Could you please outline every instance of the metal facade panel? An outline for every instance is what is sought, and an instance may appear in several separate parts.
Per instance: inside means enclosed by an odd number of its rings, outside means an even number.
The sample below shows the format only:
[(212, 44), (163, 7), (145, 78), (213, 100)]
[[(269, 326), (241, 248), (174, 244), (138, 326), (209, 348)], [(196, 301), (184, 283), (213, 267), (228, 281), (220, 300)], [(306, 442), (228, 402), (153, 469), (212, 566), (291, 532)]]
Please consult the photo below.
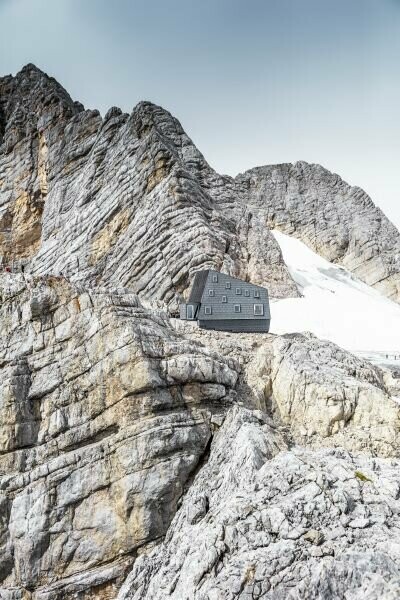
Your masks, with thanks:
[(188, 303), (200, 303), (202, 297), (203, 291), (209, 272), (208, 270), (204, 270), (196, 272), (194, 278), (189, 298)]
[(254, 333), (266, 333), (269, 331), (270, 319), (256, 320), (242, 320), (222, 319), (217, 320), (199, 320), (199, 324), (200, 328), (211, 330)]
[[(223, 319), (240, 321), (247, 320), (264, 322), (270, 319), (270, 314), (268, 292), (265, 288), (255, 285), (216, 271), (209, 270), (206, 278), (204, 282), (198, 319), (202, 321), (215, 321)], [(264, 308), (264, 316), (259, 316), (254, 315), (254, 304), (262, 304)], [(237, 303), (242, 307), (240, 312), (236, 313), (234, 307)], [(205, 306), (211, 307), (212, 314), (205, 314)], [(254, 291), (258, 291), (260, 298), (254, 298)], [(241, 294), (237, 296), (235, 288), (241, 289)], [(222, 302), (223, 296), (227, 296), (227, 303)], [(214, 296), (209, 296), (209, 290), (213, 290)], [(250, 296), (245, 296), (245, 290), (250, 292)], [(226, 287), (226, 282), (231, 284), (230, 289)], [(213, 281), (213, 277), (217, 277), (217, 282)]]

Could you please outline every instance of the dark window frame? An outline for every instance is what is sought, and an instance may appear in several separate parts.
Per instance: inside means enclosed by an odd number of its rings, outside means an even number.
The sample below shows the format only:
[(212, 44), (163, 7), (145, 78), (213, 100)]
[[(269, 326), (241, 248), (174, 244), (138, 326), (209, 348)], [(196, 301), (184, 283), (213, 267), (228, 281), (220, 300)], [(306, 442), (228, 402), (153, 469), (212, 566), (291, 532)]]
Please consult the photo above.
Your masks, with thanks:
[[(264, 316), (264, 305), (261, 303), (255, 303), (253, 306), (253, 312), (254, 316)], [(257, 312), (257, 309), (261, 309), (261, 312)]]

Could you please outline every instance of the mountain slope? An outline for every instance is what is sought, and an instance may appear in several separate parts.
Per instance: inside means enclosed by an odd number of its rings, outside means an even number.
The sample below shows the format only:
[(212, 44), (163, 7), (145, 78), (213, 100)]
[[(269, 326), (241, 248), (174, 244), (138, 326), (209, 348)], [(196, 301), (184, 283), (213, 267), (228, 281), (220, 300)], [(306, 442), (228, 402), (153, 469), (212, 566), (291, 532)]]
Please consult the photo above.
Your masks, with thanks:
[(229, 412), (224, 424), (214, 440), (209, 462), (196, 479), (171, 526), (165, 541), (150, 554), (139, 558), (121, 590), (118, 600), (246, 600), (250, 598), (269, 600), (335, 600), (342, 599), (394, 600), (400, 591), (400, 567), (396, 529), (399, 525), (397, 493), (398, 479), (395, 464), (391, 465), (383, 460), (352, 455), (342, 450), (312, 452), (304, 448), (285, 449), (280, 433), (261, 415), (236, 406)]
[(269, 228), (276, 227), (298, 236), (330, 260), (343, 264), (361, 279), (395, 300), (399, 301), (399, 234), (361, 189), (352, 188), (320, 166), (303, 163), (257, 168), (234, 179), (215, 173), (178, 123), (166, 110), (143, 101), (128, 116), (115, 107), (102, 119), (97, 111), (90, 111), (75, 103), (57, 82), (32, 65), (27, 65), (17, 76), (0, 79), (0, 103), (3, 136), (0, 151), (0, 251), (6, 259), (28, 257), (34, 274), (61, 273), (76, 281), (105, 285), (127, 285), (145, 301), (158, 302), (176, 312), (178, 303), (187, 292), (193, 273), (202, 268), (217, 268), (257, 284), (267, 285), (273, 298), (297, 297), (297, 290)]
[[(264, 167), (231, 179), (214, 172), (172, 114), (148, 102), (140, 102), (129, 115), (114, 107), (104, 117), (74, 102), (58, 83), (31, 64), (18, 74), (0, 79), (0, 254), (6, 264), (28, 265), (24, 273), (0, 273), (0, 597), (5, 600), (109, 600), (113, 599), (244, 600), (248, 598), (326, 600), (341, 598), (396, 598), (400, 592), (400, 552), (397, 544), (400, 508), (400, 385), (397, 371), (388, 371), (310, 333), (292, 333), (307, 324), (305, 304), (314, 317), (308, 328), (351, 347), (354, 340), (343, 329), (350, 299), (396, 323), (400, 308), (380, 292), (398, 301), (398, 233), (366, 196), (319, 166), (302, 163)], [(273, 301), (272, 324), (289, 334), (234, 334), (201, 330), (193, 323), (170, 318), (189, 288), (195, 270), (212, 267), (268, 287)], [(335, 265), (315, 256), (299, 239), (328, 255)], [(373, 343), (389, 343), (391, 333), (383, 329)], [(333, 321), (328, 309), (343, 313), (341, 321)], [(275, 229), (286, 230), (300, 239), (289, 238)], [(366, 343), (374, 332), (366, 328)]]
[(237, 177), (236, 181), (247, 190), (246, 199), (249, 206), (263, 209), (267, 225), (299, 238), (315, 251), (328, 260), (344, 266), (362, 280), (396, 302), (400, 302), (400, 233), (363, 190), (357, 187), (351, 187), (337, 175), (318, 165), (298, 162), (294, 164), (284, 164), (254, 168)]
[[(7, 90), (3, 105), (15, 107), (5, 110), (5, 132), (0, 154), (1, 203), (8, 242), (4, 244), (3, 253), (9, 256), (13, 247), (20, 248), (24, 239), (25, 246), (13, 254), (34, 257), (30, 266), (34, 274), (61, 273), (73, 279), (111, 285), (127, 285), (145, 299), (164, 303), (176, 311), (178, 302), (190, 284), (190, 278), (194, 271), (203, 268), (223, 269), (238, 277), (269, 286), (272, 296), (297, 295), (297, 290), (287, 271), (276, 243), (259, 218), (238, 201), (236, 186), (232, 179), (221, 177), (212, 170), (184, 132), (178, 121), (166, 111), (147, 102), (140, 103), (129, 116), (114, 108), (102, 119), (98, 112), (79, 109), (58, 90), (58, 84), (34, 67), (28, 66), (15, 78), (3, 80), (0, 88)], [(21, 130), (19, 142), (12, 145), (14, 114), (19, 111), (23, 122), (28, 121), (31, 112), (36, 116), (30, 129)], [(22, 221), (21, 196), (25, 203), (23, 210), (35, 214), (34, 222), (38, 232), (32, 244), (26, 232), (32, 230), (25, 215), (22, 224), (7, 215), (19, 214)], [(29, 184), (21, 181), (22, 164), (29, 162)], [(31, 89), (29, 103), (23, 94), (26, 87)], [(40, 199), (40, 210), (33, 207), (35, 197)], [(10, 174), (6, 168), (9, 162), (15, 166)], [(54, 98), (54, 103), (47, 104), (47, 98)]]

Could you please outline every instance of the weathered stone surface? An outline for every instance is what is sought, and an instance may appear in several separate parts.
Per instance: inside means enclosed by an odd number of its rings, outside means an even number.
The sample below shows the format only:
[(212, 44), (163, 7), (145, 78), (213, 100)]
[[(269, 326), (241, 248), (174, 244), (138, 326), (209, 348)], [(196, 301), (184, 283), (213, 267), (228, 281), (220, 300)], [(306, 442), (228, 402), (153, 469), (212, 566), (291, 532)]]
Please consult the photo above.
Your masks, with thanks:
[(356, 357), (330, 342), (320, 340), (312, 335), (293, 334), (277, 338), (273, 345), (273, 355), (268, 386), (271, 399), (275, 404), (282, 421), (290, 426), (291, 431), (297, 442), (305, 444), (340, 446), (353, 451), (365, 451), (382, 456), (400, 456), (400, 405), (392, 396), (392, 391), (381, 369), (373, 366), (367, 361)]
[(280, 250), (268, 229), (276, 227), (299, 237), (328, 259), (340, 263), (393, 299), (399, 300), (399, 233), (361, 189), (350, 187), (337, 176), (319, 166), (303, 163), (256, 168), (234, 179), (214, 172), (177, 121), (166, 111), (148, 102), (138, 104), (130, 116), (113, 107), (102, 119), (97, 111), (84, 110), (57, 82), (32, 65), (27, 65), (17, 76), (0, 78), (0, 250), (5, 259), (34, 257), (31, 270), (38, 274), (65, 274), (76, 280), (101, 284), (129, 286), (146, 300), (160, 301), (176, 312), (178, 299), (186, 293), (193, 273), (200, 268), (217, 268), (257, 284), (267, 284), (273, 297), (296, 295), (297, 290), (283, 262)]
[[(396, 561), (391, 567), (371, 515), (373, 503), (378, 503), (379, 523), (386, 498), (356, 499), (354, 490), (373, 484), (379, 472), (379, 486), (389, 478), (389, 487), (396, 485), (390, 511), (399, 511), (397, 462), (361, 458), (344, 451), (292, 448), (293, 440), (311, 446), (338, 445), (376, 455), (398, 456), (398, 405), (391, 400), (381, 371), (330, 344), (308, 335), (282, 336), (206, 332), (176, 320), (174, 331), (165, 313), (145, 310), (134, 295), (123, 289), (115, 291), (78, 289), (62, 278), (29, 279), (4, 273), (1, 280), (2, 302), (0, 313), (3, 335), (0, 351), (1, 385), (0, 489), (1, 499), (1, 593), (6, 599), (59, 600), (66, 598), (114, 598), (132, 564), (133, 570), (121, 592), (121, 598), (190, 598), (247, 597), (250, 592), (257, 597), (284, 598), (293, 580), (307, 599), (301, 584), (301, 555), (310, 557), (309, 588), (325, 586), (344, 569), (352, 573), (346, 589), (367, 578), (378, 558), (381, 562), (377, 591), (395, 585)], [(349, 545), (366, 530), (378, 550), (362, 561), (349, 553)], [(336, 400), (341, 408), (350, 402), (349, 414), (337, 430), (329, 425), (341, 421), (331, 412)], [(311, 483), (318, 476), (317, 487), (328, 478), (322, 500), (309, 495)], [(283, 523), (281, 531), (270, 530), (257, 514), (270, 509), (269, 522)], [(384, 544), (392, 544), (393, 524), (386, 514)], [(341, 531), (339, 549), (332, 554), (332, 524)], [(339, 495), (323, 516), (319, 513), (337, 487)], [(207, 460), (206, 450), (214, 432), (222, 425)], [(332, 474), (346, 469), (347, 476), (337, 484)], [(336, 505), (351, 493), (349, 501), (341, 513)], [(166, 542), (151, 554), (151, 548), (167, 533)], [(189, 478), (204, 461), (193, 485)], [(182, 496), (182, 508), (168, 531)], [(226, 528), (234, 538), (220, 537)], [(367, 537), (356, 551), (361, 556)], [(260, 580), (273, 582), (264, 590)], [(265, 471), (262, 485), (257, 472)]]
[(118, 596), (119, 600), (230, 600), (254, 598), (277, 600), (298, 599), (317, 600), (397, 598), (400, 592), (399, 497), (399, 460), (371, 459), (342, 450), (324, 449), (314, 451), (299, 447), (285, 448), (285, 440), (263, 413), (235, 406), (230, 410), (224, 424), (213, 441), (209, 460), (199, 473), (187, 494), (163, 542), (150, 554), (139, 557)]
[(319, 165), (298, 162), (294, 164), (283, 164), (254, 168), (237, 177), (236, 182), (246, 190), (246, 202), (249, 207), (262, 210), (267, 226), (297, 237), (328, 260), (342, 265), (351, 271), (363, 281), (374, 287), (393, 300), (400, 302), (400, 233), (363, 190), (349, 185), (338, 176)]
[(9, 76), (0, 79), (0, 254), (7, 262), (13, 258), (29, 258), (39, 250), (42, 227), (42, 221), (44, 206), (51, 184), (49, 180), (53, 178), (57, 170), (65, 168), (62, 161), (66, 124), (83, 110), (83, 106), (73, 102), (67, 93), (54, 79), (46, 77), (33, 65), (27, 65), (15, 77)]
[(215, 173), (170, 113), (144, 101), (129, 115), (114, 107), (103, 117), (73, 101), (57, 82), (29, 64), (17, 76), (0, 78), (0, 254), (8, 264), (12, 259), (28, 263), (25, 275), (0, 274), (0, 598), (6, 600), (95, 600), (130, 599), (223, 600), (253, 598), (322, 600), (393, 599), (400, 596), (398, 527), (400, 510), (399, 445), (400, 384), (396, 370), (380, 369), (308, 334), (285, 336), (204, 332), (189, 324), (170, 319), (197, 269), (214, 268), (268, 287), (272, 298), (299, 294), (269, 228), (277, 228), (299, 237), (327, 258), (342, 264), (388, 296), (399, 301), (399, 234), (363, 192), (316, 165), (299, 164), (257, 168), (234, 179)]
[(200, 341), (223, 356), (234, 358), (242, 367), (236, 387), (237, 402), (273, 415), (276, 423), (286, 428), (288, 434), (297, 443), (309, 446), (340, 446), (354, 452), (361, 451), (377, 456), (400, 457), (400, 415), (399, 384), (390, 371), (379, 368), (330, 342), (318, 339), (310, 333), (279, 336), (256, 334), (234, 334), (201, 330), (189, 323), (176, 320), (173, 325), (187, 338)]
[(170, 326), (166, 314), (146, 311), (134, 295), (126, 291), (78, 290), (61, 278), (37, 279), (24, 284), (23, 277), (5, 274), (1, 278), (2, 303), (0, 309), (2, 337), (0, 343), (0, 563), (1, 597), (14, 598), (34, 590), (33, 599), (70, 598), (81, 589), (94, 598), (109, 598), (141, 548), (163, 536), (174, 514), (185, 485), (206, 449), (212, 433), (214, 417), (224, 413), (237, 378), (237, 364), (179, 336)]
[(298, 293), (283, 261), (280, 249), (259, 215), (240, 203), (234, 180), (214, 172), (174, 118), (166, 111), (147, 102), (139, 103), (130, 116), (113, 107), (102, 120), (97, 111), (89, 111), (74, 103), (58, 84), (31, 64), (15, 77), (0, 79), (0, 95), (4, 126), (3, 144), (0, 148), (0, 208), (3, 220), (4, 238), (0, 251), (9, 260), (12, 248), (16, 248), (15, 256), (34, 257), (30, 267), (35, 274), (63, 274), (72, 279), (99, 285), (128, 286), (146, 300), (158, 301), (176, 311), (179, 299), (188, 289), (194, 271), (203, 268), (221, 269), (241, 278), (268, 285), (272, 296), (281, 297)]

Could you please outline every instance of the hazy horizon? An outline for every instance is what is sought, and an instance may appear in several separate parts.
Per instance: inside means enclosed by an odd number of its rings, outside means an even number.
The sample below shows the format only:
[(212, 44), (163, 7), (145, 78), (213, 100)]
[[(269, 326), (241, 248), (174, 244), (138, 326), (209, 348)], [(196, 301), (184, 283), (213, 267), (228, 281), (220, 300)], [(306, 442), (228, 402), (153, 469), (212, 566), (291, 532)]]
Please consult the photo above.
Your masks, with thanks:
[(213, 168), (233, 176), (255, 166), (303, 160), (319, 164), (337, 173), (350, 184), (362, 187), (395, 224), (400, 228), (400, 207), (397, 181), (399, 124), (397, 113), (400, 96), (400, 83), (395, 75), (400, 53), (400, 2), (396, 0), (358, 0), (323, 3), (318, 0), (246, 0), (205, 0), (200, 4), (183, 0), (157, 1), (145, 6), (137, 0), (116, 0), (112, 6), (105, 0), (57, 0), (0, 0), (0, 23), (3, 29), (0, 44), (0, 76), (19, 71), (26, 63), (32, 62), (58, 80), (74, 98), (89, 108), (98, 108), (103, 115), (109, 107), (116, 105), (128, 112), (141, 100), (149, 100), (166, 108), (178, 119)]

